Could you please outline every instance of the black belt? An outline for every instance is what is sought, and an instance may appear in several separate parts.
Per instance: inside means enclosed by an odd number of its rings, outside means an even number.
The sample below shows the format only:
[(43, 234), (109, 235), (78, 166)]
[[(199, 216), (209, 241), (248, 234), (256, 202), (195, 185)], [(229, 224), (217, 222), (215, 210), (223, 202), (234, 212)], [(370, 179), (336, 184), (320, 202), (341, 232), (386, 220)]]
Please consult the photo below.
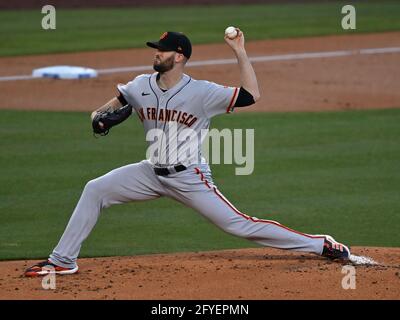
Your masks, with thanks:
[(170, 168), (164, 167), (154, 167), (154, 171), (156, 175), (164, 176), (178, 172), (179, 172), (183, 171), (187, 169), (187, 167), (183, 165), (177, 165), (173, 167), (175, 171), (168, 169)]

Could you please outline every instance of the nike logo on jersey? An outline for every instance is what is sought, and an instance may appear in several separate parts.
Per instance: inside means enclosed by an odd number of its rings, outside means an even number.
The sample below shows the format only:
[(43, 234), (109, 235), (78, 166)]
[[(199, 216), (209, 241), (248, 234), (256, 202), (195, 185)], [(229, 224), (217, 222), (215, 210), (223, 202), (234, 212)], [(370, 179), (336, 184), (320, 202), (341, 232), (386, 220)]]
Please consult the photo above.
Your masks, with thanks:
[(151, 94), (149, 93), (142, 92), (142, 96), (146, 96)]

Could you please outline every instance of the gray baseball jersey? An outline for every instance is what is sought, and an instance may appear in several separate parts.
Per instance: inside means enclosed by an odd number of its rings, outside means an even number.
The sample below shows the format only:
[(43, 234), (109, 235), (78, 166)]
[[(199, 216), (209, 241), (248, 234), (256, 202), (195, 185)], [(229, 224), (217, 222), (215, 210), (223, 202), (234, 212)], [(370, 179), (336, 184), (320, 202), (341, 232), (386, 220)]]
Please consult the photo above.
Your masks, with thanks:
[[(127, 101), (135, 110), (144, 128), (146, 135), (150, 130), (158, 129), (166, 135), (162, 137), (149, 142), (151, 150), (166, 150), (155, 154), (151, 154), (149, 160), (156, 165), (174, 165), (178, 162), (187, 166), (193, 163), (204, 162), (204, 158), (201, 157), (201, 144), (205, 137), (204, 133), (209, 127), (211, 118), (216, 115), (231, 112), (238, 93), (238, 88), (219, 85), (208, 81), (196, 80), (185, 74), (179, 83), (165, 92), (161, 90), (157, 84), (157, 73), (140, 75), (125, 85), (118, 85), (118, 89)], [(183, 136), (188, 139), (178, 139)]]
[[(184, 140), (172, 145), (171, 139), (162, 136), (160, 140), (150, 141), (150, 146), (172, 148), (179, 155), (178, 159), (168, 159), (169, 153), (155, 153), (148, 159), (116, 169), (87, 183), (65, 231), (58, 244), (50, 256), (50, 260), (57, 265), (68, 268), (75, 268), (81, 245), (97, 222), (101, 209), (112, 205), (134, 201), (155, 199), (164, 196), (174, 199), (195, 210), (226, 232), (255, 242), (264, 246), (322, 254), (325, 236), (310, 235), (292, 230), (274, 221), (255, 218), (241, 212), (226, 199), (213, 182), (210, 168), (203, 158), (199, 162), (200, 148), (196, 144), (190, 153), (180, 151), (187, 145), (191, 145), (190, 141)], [(119, 85), (118, 89), (134, 108), (148, 135), (155, 128), (164, 133), (172, 133), (172, 140), (189, 127), (197, 135), (203, 129), (207, 129), (213, 116), (227, 112), (231, 112), (238, 93), (238, 88), (226, 87), (207, 81), (198, 81), (184, 74), (179, 83), (165, 92), (160, 89), (156, 82), (157, 73), (150, 75), (142, 75), (125, 85)], [(163, 176), (155, 174), (154, 167), (181, 163), (186, 166), (186, 170)]]

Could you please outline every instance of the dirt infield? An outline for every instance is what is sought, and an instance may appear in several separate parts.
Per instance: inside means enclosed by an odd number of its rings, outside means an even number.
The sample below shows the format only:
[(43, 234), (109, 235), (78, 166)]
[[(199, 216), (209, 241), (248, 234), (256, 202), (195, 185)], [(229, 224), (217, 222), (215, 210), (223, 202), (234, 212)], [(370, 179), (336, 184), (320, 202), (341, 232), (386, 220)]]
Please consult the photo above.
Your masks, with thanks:
[[(262, 97), (257, 104), (239, 112), (258, 111), (305, 111), (400, 107), (400, 53), (387, 53), (297, 60), (260, 62), (254, 63), (260, 86)], [(104, 74), (94, 79), (72, 80), (63, 80), (41, 79), (0, 82), (0, 108), (14, 109), (69, 110), (92, 111), (116, 95), (116, 84), (127, 82), (142, 72)], [(124, 50), (0, 58), (0, 76), (32, 74), (32, 69), (52, 65), (76, 65), (92, 67), (96, 69), (148, 65), (152, 65), (153, 49), (132, 49)], [(400, 47), (400, 32), (344, 36), (336, 36), (248, 42), (247, 49), (249, 56), (281, 55), (291, 53), (320, 52), (369, 48)], [(217, 65), (187, 68), (187, 73), (197, 79), (207, 79), (223, 84), (240, 86), (238, 68), (232, 65)], [(194, 52), (191, 61), (234, 58), (233, 54), (225, 43), (194, 46)]]
[[(354, 253), (373, 257), (380, 265), (356, 267), (356, 289), (343, 290), (342, 285), (342, 265), (316, 256), (264, 248), (197, 253), (85, 259), (79, 261), (81, 272), (77, 275), (57, 277), (57, 290), (43, 290), (40, 278), (24, 278), (22, 274), (25, 268), (31, 265), (33, 261), (18, 261), (0, 262), (0, 299), (263, 299), (400, 299), (400, 248), (365, 248), (355, 247)], [(400, 53), (395, 53), (376, 54), (284, 61), (258, 62), (254, 64), (261, 88), (262, 98), (254, 107), (239, 111), (309, 111), (400, 107)], [(0, 81), (0, 108), (9, 109), (92, 111), (116, 94), (116, 83), (125, 83), (140, 73), (118, 73), (85, 80), (58, 80), (42, 79), (15, 81)], [(108, 68), (151, 64), (153, 52), (149, 49), (122, 50), (7, 58), (0, 58), (0, 76), (31, 74), (32, 69), (49, 65), (62, 64), (79, 65), (97, 68)], [(300, 39), (248, 42), (247, 49), (250, 56), (392, 47), (400, 47), (400, 32), (378, 34), (320, 37)], [(187, 73), (198, 79), (206, 79), (225, 84), (240, 86), (237, 68), (230, 65), (188, 68)], [(232, 52), (223, 44), (194, 46), (193, 61), (233, 58)]]
[(42, 288), (42, 278), (23, 278), (22, 273), (33, 261), (24, 261), (0, 262), (0, 299), (17, 299), (234, 299), (246, 299), (257, 300), (282, 299), (400, 299), (400, 249), (378, 248), (353, 248), (354, 253), (370, 256), (381, 264), (374, 266), (356, 266), (355, 289), (343, 289), (342, 282), (345, 275), (342, 271), (343, 265), (328, 261), (318, 256), (264, 248), (220, 251), (215, 252), (186, 253), (125, 257), (83, 259), (79, 260), (80, 274), (56, 277), (56, 290), (46, 290)]

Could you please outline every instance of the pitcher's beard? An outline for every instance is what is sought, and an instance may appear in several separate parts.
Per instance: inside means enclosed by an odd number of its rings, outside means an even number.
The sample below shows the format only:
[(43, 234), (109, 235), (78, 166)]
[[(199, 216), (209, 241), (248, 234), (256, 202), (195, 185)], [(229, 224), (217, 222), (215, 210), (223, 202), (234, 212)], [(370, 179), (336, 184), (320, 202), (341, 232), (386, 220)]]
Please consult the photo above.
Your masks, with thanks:
[(163, 62), (158, 64), (155, 63), (157, 62), (154, 62), (153, 67), (154, 70), (158, 72), (163, 73), (170, 71), (174, 66), (174, 56), (171, 56), (171, 57), (167, 59)]

